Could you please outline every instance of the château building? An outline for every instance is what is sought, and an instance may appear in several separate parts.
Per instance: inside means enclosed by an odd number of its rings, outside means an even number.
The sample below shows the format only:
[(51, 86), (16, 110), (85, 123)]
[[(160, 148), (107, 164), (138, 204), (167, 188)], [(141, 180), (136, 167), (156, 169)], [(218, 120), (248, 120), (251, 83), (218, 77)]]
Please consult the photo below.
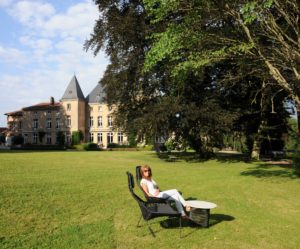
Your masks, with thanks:
[(59, 102), (55, 102), (53, 96), (48, 103), (39, 103), (28, 107), (24, 107), (20, 110), (4, 114), (7, 116), (7, 123), (8, 137), (21, 136), (24, 138), (24, 144), (58, 144), (59, 136), (63, 135), (66, 144), (72, 144), (72, 133), (80, 131), (83, 135), (83, 142), (93, 142), (104, 148), (109, 144), (114, 143), (123, 144), (127, 144), (127, 136), (119, 129), (113, 129), (113, 112), (117, 107), (108, 105), (105, 100), (105, 95), (101, 85), (97, 84), (87, 97), (84, 97), (83, 93), (75, 75), (71, 80)]

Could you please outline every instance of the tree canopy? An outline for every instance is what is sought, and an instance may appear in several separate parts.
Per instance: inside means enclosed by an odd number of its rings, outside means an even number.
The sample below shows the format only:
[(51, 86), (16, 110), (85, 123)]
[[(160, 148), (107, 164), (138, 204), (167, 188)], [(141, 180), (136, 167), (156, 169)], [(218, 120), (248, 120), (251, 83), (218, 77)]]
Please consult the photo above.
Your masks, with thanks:
[(250, 142), (249, 149), (255, 148), (254, 144), (261, 144), (271, 133), (275, 140), (287, 129), (287, 113), (284, 106), (287, 101), (293, 101), (300, 106), (299, 95), (299, 4), (297, 0), (277, 0), (233, 1), (167, 0), (96, 0), (100, 14), (90, 38), (85, 45), (85, 49), (92, 49), (96, 55), (103, 48), (111, 60), (101, 81), (105, 87), (109, 104), (115, 103), (119, 106), (116, 116), (116, 124), (122, 127), (129, 133), (145, 138), (173, 134), (179, 140), (183, 140), (203, 155), (211, 150), (213, 146), (222, 147), (225, 134), (245, 134)]

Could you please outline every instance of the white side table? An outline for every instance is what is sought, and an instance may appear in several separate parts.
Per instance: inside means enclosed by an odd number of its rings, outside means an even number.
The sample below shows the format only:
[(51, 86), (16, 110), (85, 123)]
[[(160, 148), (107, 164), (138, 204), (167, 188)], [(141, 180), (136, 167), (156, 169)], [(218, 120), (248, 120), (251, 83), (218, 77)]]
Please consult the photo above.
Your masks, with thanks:
[(186, 204), (191, 207), (191, 210), (189, 216), (191, 220), (197, 224), (207, 228), (209, 227), (210, 209), (217, 207), (217, 205), (213, 203), (205, 201), (196, 200), (192, 200), (190, 201), (186, 201)]

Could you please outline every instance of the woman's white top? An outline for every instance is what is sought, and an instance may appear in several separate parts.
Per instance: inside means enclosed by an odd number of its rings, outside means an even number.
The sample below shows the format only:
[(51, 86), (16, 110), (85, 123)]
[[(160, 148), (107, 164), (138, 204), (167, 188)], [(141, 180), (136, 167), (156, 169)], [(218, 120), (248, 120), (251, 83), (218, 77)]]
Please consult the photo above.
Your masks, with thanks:
[(148, 192), (152, 195), (154, 196), (156, 192), (157, 188), (158, 190), (158, 185), (156, 183), (153, 179), (149, 180), (142, 178), (141, 182), (139, 183), (142, 185), (146, 185), (148, 189)]

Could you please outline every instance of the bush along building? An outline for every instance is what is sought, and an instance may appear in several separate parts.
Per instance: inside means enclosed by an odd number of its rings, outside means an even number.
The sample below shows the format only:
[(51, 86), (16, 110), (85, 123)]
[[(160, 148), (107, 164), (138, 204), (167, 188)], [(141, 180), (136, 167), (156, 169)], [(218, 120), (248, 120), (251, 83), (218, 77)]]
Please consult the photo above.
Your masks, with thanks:
[(4, 114), (7, 116), (7, 128), (6, 139), (10, 141), (14, 144), (53, 145), (65, 145), (76, 144), (80, 142), (91, 142), (96, 143), (101, 147), (105, 148), (111, 144), (127, 145), (127, 137), (122, 130), (117, 128), (113, 129), (113, 112), (117, 107), (108, 105), (105, 101), (105, 95), (102, 87), (99, 83), (85, 98), (75, 75), (71, 80), (59, 102), (55, 102), (53, 96), (48, 103), (40, 103), (27, 107), (25, 107), (20, 110)]

